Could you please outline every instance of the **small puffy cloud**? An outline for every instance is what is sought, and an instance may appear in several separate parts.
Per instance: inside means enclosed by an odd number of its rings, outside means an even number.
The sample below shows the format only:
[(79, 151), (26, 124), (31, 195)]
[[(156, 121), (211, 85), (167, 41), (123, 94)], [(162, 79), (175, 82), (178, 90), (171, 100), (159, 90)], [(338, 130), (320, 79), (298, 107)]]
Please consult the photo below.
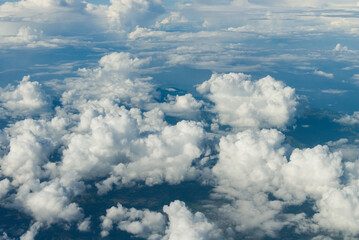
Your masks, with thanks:
[(30, 82), (30, 76), (25, 76), (17, 87), (9, 86), (5, 88), (0, 89), (0, 110), (4, 115), (13, 116), (11, 117), (40, 115), (49, 111), (51, 105), (49, 97), (45, 94), (41, 87), (41, 84), (37, 82)]
[(8, 179), (4, 179), (0, 181), (0, 199), (4, 197), (6, 195), (10, 188), (10, 181)]
[(155, 240), (156, 239), (160, 239), (160, 237), (164, 232), (166, 221), (165, 217), (161, 213), (149, 211), (148, 209), (143, 210), (139, 210), (132, 208), (129, 209), (124, 207), (118, 202), (117, 207), (112, 207), (106, 210), (106, 215), (101, 217), (101, 236), (104, 237), (108, 236), (113, 228), (113, 225), (117, 225), (117, 228), (123, 231), (126, 231), (138, 237)]
[(332, 79), (334, 78), (334, 74), (330, 73), (327, 73), (319, 70), (315, 70), (314, 73), (315, 75), (322, 76), (327, 78)]
[(350, 51), (347, 46), (343, 46), (339, 43), (338, 43), (333, 50), (335, 52), (348, 52)]
[(163, 210), (168, 216), (169, 220), (169, 224), (166, 230), (166, 234), (162, 239), (175, 240), (180, 240), (184, 239), (189, 240), (200, 240), (221, 239), (221, 233), (214, 224), (210, 223), (207, 219), (203, 213), (197, 212), (193, 214), (188, 210), (184, 202), (176, 200), (168, 206), (164, 206)]
[(78, 224), (78, 230), (82, 232), (86, 232), (90, 231), (91, 219), (91, 217), (88, 217), (86, 218), (81, 222)]
[(240, 73), (230, 73), (228, 74), (213, 74), (210, 80), (206, 81), (197, 87), (197, 91), (204, 95), (210, 100), (215, 103), (214, 111), (218, 113), (221, 124), (227, 124), (235, 128), (263, 128), (270, 127), (285, 128), (287, 124), (292, 122), (296, 111), (297, 101), (294, 89), (286, 86), (283, 82), (277, 81), (269, 76), (252, 82), (250, 76)]
[(30, 229), (20, 237), (20, 240), (34, 240), (39, 231), (43, 224), (39, 222), (35, 222), (35, 223), (31, 225)]
[(338, 119), (333, 120), (341, 124), (346, 125), (352, 125), (359, 124), (359, 111), (354, 112), (352, 115), (350, 115), (346, 114), (346, 115)]
[(192, 119), (197, 117), (200, 113), (200, 109), (203, 105), (203, 101), (198, 101), (191, 95), (193, 94), (186, 94), (182, 96), (177, 95), (175, 96), (168, 95), (167, 98), (167, 102), (161, 103), (157, 103), (153, 104), (153, 107), (157, 107), (163, 111), (166, 115), (173, 116), (181, 118)]
[(158, 31), (152, 30), (148, 28), (144, 28), (142, 27), (136, 26), (136, 29), (128, 34), (128, 38), (131, 40), (135, 40), (139, 38), (159, 37), (163, 37), (167, 35), (167, 33), (163, 31)]

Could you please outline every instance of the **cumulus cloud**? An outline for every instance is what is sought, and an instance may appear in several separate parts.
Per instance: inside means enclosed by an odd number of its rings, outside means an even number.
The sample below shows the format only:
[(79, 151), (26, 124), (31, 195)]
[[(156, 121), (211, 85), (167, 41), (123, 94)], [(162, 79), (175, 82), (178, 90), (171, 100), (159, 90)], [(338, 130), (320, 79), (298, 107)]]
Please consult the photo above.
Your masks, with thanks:
[[(253, 235), (259, 238), (265, 235), (275, 237), (284, 226), (295, 227), (297, 233), (307, 232), (312, 233), (332, 231), (350, 238), (357, 235), (359, 231), (357, 211), (358, 205), (358, 193), (357, 189), (359, 176), (358, 168), (359, 164), (358, 155), (354, 145), (348, 144), (348, 140), (344, 139), (334, 142), (328, 142), (329, 146), (320, 145), (310, 148), (292, 150), (284, 145), (284, 135), (276, 130), (248, 130), (222, 137), (219, 144), (219, 158), (212, 171), (216, 180), (213, 199), (223, 198), (229, 201), (218, 208), (218, 215), (234, 224), (236, 231)], [(313, 217), (301, 211), (300, 206), (308, 200), (312, 201)], [(284, 209), (293, 205), (299, 209), (297, 213), (285, 213)]]
[(106, 210), (106, 215), (101, 217), (101, 230), (102, 228), (101, 236), (104, 237), (108, 236), (110, 232), (113, 228), (113, 225), (117, 225), (117, 228), (123, 231), (126, 231), (138, 237), (155, 240), (156, 239), (160, 239), (160, 237), (164, 232), (166, 221), (165, 217), (161, 213), (149, 211), (148, 209), (142, 210), (138, 210), (133, 208), (129, 209), (124, 207), (118, 202), (117, 207), (112, 207)]
[(295, 149), (290, 156), (290, 160), (281, 170), (285, 184), (285, 187), (291, 190), (284, 194), (290, 193), (295, 195), (295, 199), (300, 199), (301, 203), (309, 196), (315, 199), (320, 199), (324, 193), (328, 192), (332, 189), (338, 189), (340, 186), (340, 178), (343, 174), (342, 163), (342, 156), (339, 152), (331, 153), (328, 147), (319, 145), (311, 149)]
[(138, 138), (132, 142), (130, 148), (133, 152), (129, 152), (125, 161), (120, 161), (113, 169), (109, 178), (105, 180), (100, 184), (97, 184), (100, 193), (106, 192), (112, 188), (112, 185), (118, 185), (129, 184), (135, 181), (143, 181), (148, 185), (159, 184), (165, 182), (172, 184), (177, 184), (187, 179), (193, 179), (197, 174), (196, 168), (192, 166), (193, 161), (201, 156), (204, 150), (201, 146), (202, 141), (204, 137), (204, 133), (202, 127), (198, 124), (193, 122), (182, 121), (173, 126), (166, 126), (159, 133), (150, 134), (144, 138)]
[(138, 25), (142, 26), (147, 25), (152, 21), (154, 21), (156, 17), (163, 13), (164, 11), (161, 0), (110, 0), (111, 4), (108, 8), (107, 15), (111, 28), (133, 28)]
[(337, 122), (338, 122), (338, 123), (346, 125), (354, 125), (359, 123), (359, 111), (354, 112), (352, 115), (349, 115), (347, 114), (342, 117), (338, 119), (333, 120)]
[(149, 211), (148, 209), (138, 210), (133, 208), (129, 209), (124, 207), (118, 202), (117, 207), (112, 207), (106, 210), (106, 215), (101, 217), (101, 230), (102, 228), (101, 236), (104, 237), (109, 235), (115, 224), (117, 228), (123, 231), (127, 231), (135, 236), (152, 240), (159, 239), (166, 240), (164, 239), (175, 240), (183, 239), (190, 240), (199, 240), (220, 239), (221, 233), (216, 226), (208, 221), (204, 214), (197, 212), (194, 214), (188, 210), (184, 202), (183, 202), (177, 200), (163, 207), (163, 212), (168, 215), (167, 228), (166, 225), (166, 218), (162, 213)]
[(17, 195), (17, 201), (21, 203), (21, 205), (25, 207), (25, 211), (36, 219), (36, 221), (49, 225), (53, 223), (60, 222), (70, 222), (82, 220), (83, 216), (81, 208), (75, 203), (71, 203), (69, 198), (71, 194), (68, 189), (62, 186), (58, 179), (52, 180), (54, 181), (40, 183), (35, 181), (26, 183), (19, 188)]
[(147, 79), (140, 78), (138, 73), (140, 67), (149, 62), (149, 59), (140, 59), (132, 56), (128, 53), (121, 52), (119, 53), (115, 52), (104, 56), (99, 61), (99, 67), (91, 69), (83, 68), (78, 71), (81, 77), (66, 79), (66, 90), (62, 96), (62, 101), (64, 105), (72, 105), (76, 107), (84, 103), (89, 100), (97, 100), (104, 98), (112, 100), (122, 104), (127, 104), (135, 106), (142, 106), (146, 103), (152, 101), (152, 93), (154, 89), (153, 85), (149, 83)]
[(231, 73), (227, 74), (213, 74), (211, 78), (197, 87), (197, 90), (204, 95), (215, 104), (214, 111), (218, 113), (221, 124), (229, 125), (235, 128), (263, 128), (270, 127), (285, 128), (286, 125), (292, 122), (295, 114), (297, 102), (294, 89), (286, 86), (281, 82), (276, 80), (269, 76), (255, 81), (251, 81), (251, 76), (240, 73)]
[(19, 84), (19, 85), (15, 87), (11, 85), (5, 88), (0, 89), (0, 109), (3, 115), (6, 115), (14, 117), (23, 116), (31, 116), (43, 114), (48, 112), (50, 108), (51, 104), (50, 99), (41, 88), (41, 84), (37, 82), (30, 82), (30, 76), (25, 76)]
[(264, 130), (259, 131), (247, 130), (233, 135), (229, 135), (221, 138), (220, 143), (219, 160), (212, 170), (217, 180), (217, 184), (215, 191), (218, 195), (233, 200), (231, 205), (225, 204), (219, 210), (221, 215), (230, 218), (236, 225), (236, 230), (246, 232), (257, 228), (257, 235), (265, 234), (274, 236), (277, 231), (287, 224), (284, 215), (280, 221), (278, 216), (282, 212), (283, 202), (268, 199), (267, 192), (274, 192), (278, 189), (281, 179), (278, 173), (287, 161), (285, 155), (285, 149), (282, 145), (285, 136), (276, 130)]
[(338, 52), (350, 52), (350, 51), (347, 46), (343, 46), (339, 43), (334, 47), (333, 51)]
[(168, 215), (169, 221), (168, 226), (166, 230), (166, 234), (163, 239), (176, 240), (186, 239), (187, 240), (193, 240), (200, 239), (198, 240), (215, 239), (221, 239), (221, 233), (216, 226), (208, 221), (203, 213), (197, 212), (193, 215), (186, 207), (185, 203), (177, 200), (173, 202), (168, 206), (164, 206), (163, 211)]
[(88, 217), (86, 218), (81, 222), (78, 224), (78, 230), (82, 232), (86, 232), (90, 231), (91, 219), (91, 217)]
[(200, 114), (200, 110), (203, 105), (203, 101), (198, 101), (191, 95), (193, 94), (186, 94), (182, 96), (177, 95), (175, 96), (168, 95), (167, 98), (167, 102), (153, 104), (153, 107), (157, 107), (163, 111), (166, 115), (178, 117), (188, 119), (192, 119), (198, 117)]

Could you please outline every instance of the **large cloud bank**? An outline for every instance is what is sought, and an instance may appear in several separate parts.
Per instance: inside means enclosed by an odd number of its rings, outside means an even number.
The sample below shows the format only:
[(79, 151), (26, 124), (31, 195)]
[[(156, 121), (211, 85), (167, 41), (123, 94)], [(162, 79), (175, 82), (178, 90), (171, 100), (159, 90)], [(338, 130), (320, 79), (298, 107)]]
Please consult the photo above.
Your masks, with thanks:
[[(11, 86), (1, 91), (2, 106), (10, 116), (37, 117), (43, 113), (49, 113), (38, 119), (25, 119), (9, 125), (1, 132), (1, 142), (3, 146), (1, 153), (1, 189), (0, 194), (3, 204), (14, 207), (32, 216), (35, 222), (23, 237), (31, 239), (41, 228), (57, 223), (78, 223), (80, 232), (88, 229), (89, 222), (80, 206), (71, 200), (86, 189), (85, 182), (89, 180), (106, 179), (96, 184), (99, 193), (104, 194), (115, 186), (128, 186), (139, 181), (151, 186), (165, 182), (176, 184), (188, 179), (194, 179), (200, 171), (193, 166), (193, 161), (200, 157), (204, 151), (202, 144), (205, 134), (201, 123), (183, 120), (172, 126), (164, 121), (164, 114), (152, 98), (153, 87), (147, 80), (138, 78), (137, 70), (146, 60), (131, 57), (128, 53), (113, 53), (103, 57), (99, 62), (99, 67), (92, 69), (81, 69), (79, 77), (65, 81), (57, 90), (62, 91), (61, 105), (51, 112), (48, 98), (38, 82), (30, 82), (27, 76), (15, 87)], [(155, 108), (150, 111), (142, 110), (134, 106), (142, 106), (149, 101)], [(185, 101), (182, 105), (185, 109), (188, 102), (188, 109), (195, 100), (192, 96), (189, 102)]]
[[(63, 226), (76, 225), (79, 231), (90, 231), (91, 218), (74, 199), (91, 187), (102, 196), (115, 188), (134, 187), (141, 185), (152, 186), (165, 183), (174, 185), (189, 180), (202, 180), (213, 187), (212, 198), (203, 209), (211, 212), (210, 219), (201, 213), (193, 213), (184, 203), (175, 199), (160, 212), (127, 208), (120, 204), (107, 210), (102, 217), (99, 235), (106, 236), (117, 229), (141, 238), (154, 239), (218, 239), (234, 237), (236, 233), (261, 238), (265, 236), (276, 237), (283, 228), (292, 228), (295, 232), (313, 235), (327, 233), (334, 236), (355, 237), (359, 232), (358, 198), (359, 160), (355, 144), (349, 145), (345, 139), (339, 141), (304, 149), (294, 148), (285, 143), (285, 135), (277, 129), (284, 129), (293, 121), (297, 104), (297, 98), (293, 89), (268, 76), (253, 82), (250, 76), (238, 73), (216, 74), (196, 88), (211, 102), (199, 101), (190, 94), (181, 95), (168, 95), (163, 102), (158, 102), (156, 88), (148, 77), (144, 77), (149, 58), (137, 58), (128, 53), (115, 52), (103, 56), (95, 67), (78, 69), (78, 77), (68, 78), (54, 89), (59, 93), (60, 104), (52, 109), (47, 95), (38, 82), (31, 82), (27, 76), (16, 86), (10, 86), (0, 91), (1, 107), (11, 117), (22, 117), (18, 121), (7, 125), (0, 133), (1, 172), (0, 195), (2, 206), (17, 209), (34, 219), (22, 239), (33, 239), (40, 230), (56, 224)], [(230, 130), (210, 132), (209, 128), (217, 119), (221, 125), (231, 125)], [(202, 109), (211, 111), (210, 118), (200, 119)], [(177, 120), (170, 123), (165, 120), (169, 115)], [(300, 209), (307, 205), (311, 214)], [(208, 141), (214, 145), (209, 148)]]

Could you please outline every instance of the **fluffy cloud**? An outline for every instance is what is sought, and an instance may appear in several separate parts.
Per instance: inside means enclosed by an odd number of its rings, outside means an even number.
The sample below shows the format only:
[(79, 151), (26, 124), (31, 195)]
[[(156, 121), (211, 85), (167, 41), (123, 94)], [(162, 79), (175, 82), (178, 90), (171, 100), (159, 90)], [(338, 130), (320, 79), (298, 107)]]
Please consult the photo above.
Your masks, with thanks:
[(202, 127), (198, 124), (194, 122), (181, 121), (174, 126), (166, 126), (159, 132), (154, 134), (150, 134), (146, 137), (137, 139), (131, 143), (131, 152), (129, 152), (125, 161), (121, 161), (114, 167), (110, 177), (97, 186), (101, 194), (111, 189), (113, 184), (119, 185), (128, 184), (134, 181), (144, 181), (148, 185), (159, 184), (165, 182), (172, 184), (177, 184), (187, 179), (193, 179), (197, 174), (197, 170), (192, 165), (193, 161), (201, 156), (204, 150), (200, 147), (204, 134)]
[(79, 70), (80, 77), (74, 78), (66, 79), (66, 89), (69, 89), (62, 96), (62, 101), (64, 105), (72, 105), (75, 107), (85, 103), (89, 100), (97, 100), (103, 98), (110, 99), (122, 104), (127, 104), (137, 106), (142, 106), (146, 103), (152, 101), (153, 86), (148, 81), (148, 79), (139, 78), (139, 67), (147, 63), (150, 59), (140, 59), (133, 57), (128, 53), (119, 52), (121, 53), (114, 52), (103, 57), (99, 61), (99, 67), (91, 69), (84, 68)]
[(293, 121), (297, 103), (294, 89), (285, 86), (284, 83), (275, 80), (269, 76), (256, 81), (251, 81), (250, 76), (240, 73), (231, 73), (229, 74), (213, 74), (211, 78), (200, 85), (196, 88), (200, 93), (205, 94), (208, 99), (215, 103), (214, 109), (219, 115), (220, 123), (229, 125), (235, 128), (263, 128), (270, 127), (285, 128), (285, 126)]
[(18, 191), (16, 201), (23, 206), (25, 211), (36, 219), (36, 221), (49, 225), (53, 223), (60, 222), (70, 222), (82, 220), (83, 216), (81, 208), (75, 203), (71, 203), (69, 199), (71, 192), (66, 188), (62, 186), (58, 179), (54, 179), (53, 181), (40, 183), (37, 181), (28, 182), (20, 187)]
[(342, 156), (339, 152), (331, 153), (328, 147), (319, 145), (311, 149), (295, 149), (291, 154), (289, 163), (283, 166), (282, 170), (285, 186), (289, 189), (287, 193), (291, 192), (295, 194), (297, 199), (301, 199), (301, 203), (309, 196), (315, 199), (320, 199), (324, 193), (328, 192), (332, 189), (338, 189), (340, 186), (340, 178), (343, 174), (342, 163)]
[[(221, 138), (219, 146), (219, 159), (212, 171), (216, 179), (214, 199), (223, 198), (229, 201), (218, 208), (218, 215), (235, 224), (235, 230), (243, 233), (254, 234), (258, 237), (265, 235), (274, 236), (285, 226), (296, 226), (296, 232), (317, 232), (318, 230), (339, 232), (350, 238), (358, 234), (359, 229), (357, 223), (359, 218), (357, 214), (358, 202), (358, 185), (359, 173), (357, 169), (359, 163), (357, 151), (350, 150), (355, 146), (347, 145), (345, 140), (327, 143), (332, 147), (318, 145), (312, 148), (302, 149), (295, 149), (289, 153), (290, 149), (283, 147), (284, 135), (277, 131), (264, 129), (260, 131), (256, 130), (247, 130)], [(294, 206), (298, 207), (309, 199), (313, 202), (312, 208), (315, 213), (312, 218), (300, 211), (294, 215), (282, 212), (287, 207)], [(335, 152), (330, 151), (331, 147)], [(343, 162), (343, 157), (347, 162)]]
[(191, 95), (193, 94), (186, 94), (182, 96), (177, 95), (175, 96), (168, 95), (167, 98), (167, 102), (161, 103), (156, 103), (151, 106), (151, 105), (148, 107), (157, 107), (163, 111), (166, 115), (178, 117), (180, 118), (191, 119), (198, 117), (200, 114), (200, 109), (203, 105), (203, 101), (198, 101)]
[[(245, 232), (249, 230), (258, 229), (257, 234), (264, 234), (273, 235), (287, 223), (279, 220), (278, 215), (282, 212), (283, 202), (268, 199), (267, 193), (276, 191), (281, 182), (281, 178), (278, 174), (283, 165), (287, 163), (285, 155), (285, 148), (281, 146), (285, 136), (276, 130), (264, 130), (258, 131), (249, 130), (221, 138), (220, 145), (219, 159), (212, 171), (218, 182), (215, 191), (219, 196), (223, 196), (233, 201), (231, 205), (223, 205), (220, 209), (220, 215), (229, 217), (237, 225), (236, 230)], [(283, 215), (281, 219), (285, 219)]]
[(31, 76), (25, 76), (16, 88), (13, 86), (9, 86), (6, 88), (0, 89), (0, 109), (2, 114), (14, 117), (21, 116), (30, 116), (43, 114), (48, 112), (51, 106), (50, 99), (44, 92), (38, 82), (33, 82), (29, 81)]
[(185, 205), (185, 203), (177, 200), (173, 202), (168, 206), (164, 206), (163, 211), (167, 214), (169, 219), (169, 223), (166, 232), (166, 236), (162, 239), (175, 240), (179, 240), (183, 239), (190, 240), (195, 240), (197, 239), (202, 240), (217, 239), (221, 239), (221, 232), (217, 229), (215, 225), (211, 223), (206, 219), (205, 215), (199, 212), (193, 214), (189, 211)]
[(138, 25), (142, 26), (147, 25), (152, 21), (154, 21), (157, 16), (164, 12), (161, 0), (111, 0), (111, 4), (107, 11), (107, 16), (110, 24), (112, 28), (133, 28)]
[(359, 123), (359, 111), (357, 111), (352, 114), (354, 115), (349, 115), (347, 114), (344, 116), (338, 119), (333, 120), (335, 121), (342, 124), (347, 125), (354, 125)]
[(112, 207), (106, 210), (106, 215), (101, 217), (101, 221), (102, 237), (109, 235), (109, 231), (113, 230), (113, 225), (117, 225), (117, 228), (123, 231), (126, 231), (136, 236), (152, 240), (158, 239), (167, 240), (177, 240), (181, 239), (192, 240), (201, 240), (220, 239), (221, 233), (214, 224), (210, 223), (206, 218), (205, 215), (199, 212), (192, 214), (187, 208), (183, 202), (177, 200), (163, 207), (163, 212), (168, 215), (168, 222), (166, 228), (166, 219), (163, 214), (156, 212), (149, 211), (148, 209), (142, 210), (138, 210), (133, 208), (129, 209), (124, 207), (118, 203), (117, 207)]
[(101, 230), (102, 228), (101, 236), (106, 237), (113, 228), (113, 225), (117, 225), (117, 228), (123, 231), (126, 231), (138, 237), (155, 240), (160, 238), (164, 231), (166, 222), (165, 218), (161, 213), (149, 211), (148, 209), (142, 210), (138, 210), (133, 208), (129, 209), (124, 207), (118, 202), (117, 207), (112, 207), (106, 210), (106, 216), (101, 216)]

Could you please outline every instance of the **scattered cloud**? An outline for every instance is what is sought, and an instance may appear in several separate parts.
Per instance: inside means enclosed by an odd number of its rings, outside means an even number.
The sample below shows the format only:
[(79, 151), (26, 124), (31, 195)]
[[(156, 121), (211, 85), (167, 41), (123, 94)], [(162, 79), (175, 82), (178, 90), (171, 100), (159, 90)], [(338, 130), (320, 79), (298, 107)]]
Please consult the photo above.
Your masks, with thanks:
[(343, 94), (348, 92), (347, 90), (331, 89), (326, 89), (321, 91), (322, 93), (333, 94)]
[(197, 212), (194, 214), (189, 211), (184, 202), (183, 202), (177, 200), (163, 207), (163, 211), (168, 217), (168, 222), (164, 214), (157, 212), (152, 212), (147, 209), (139, 210), (133, 208), (129, 209), (124, 207), (120, 204), (115, 207), (106, 210), (106, 216), (101, 216), (101, 226), (102, 230), (101, 235), (103, 237), (108, 236), (113, 228), (113, 225), (117, 225), (117, 228), (123, 231), (127, 231), (137, 237), (155, 240), (156, 239), (168, 239), (177, 240), (181, 239), (192, 240), (220, 239), (221, 233), (216, 226), (208, 221), (204, 214)]
[(359, 122), (359, 111), (357, 111), (352, 114), (354, 115), (349, 115), (347, 114), (344, 116), (340, 118), (335, 120), (336, 122), (346, 125), (351, 125), (358, 124)]
[(160, 239), (160, 236), (164, 234), (166, 220), (163, 214), (157, 212), (149, 211), (148, 209), (142, 210), (138, 210), (133, 208), (129, 209), (124, 207), (118, 202), (117, 207), (112, 207), (106, 210), (106, 215), (101, 217), (101, 236), (104, 237), (108, 236), (113, 228), (113, 225), (117, 225), (117, 228), (130, 233), (137, 237), (148, 239)]
[(315, 75), (322, 76), (327, 78), (332, 79), (334, 78), (334, 74), (330, 73), (327, 73), (319, 70), (315, 70), (314, 73)]

